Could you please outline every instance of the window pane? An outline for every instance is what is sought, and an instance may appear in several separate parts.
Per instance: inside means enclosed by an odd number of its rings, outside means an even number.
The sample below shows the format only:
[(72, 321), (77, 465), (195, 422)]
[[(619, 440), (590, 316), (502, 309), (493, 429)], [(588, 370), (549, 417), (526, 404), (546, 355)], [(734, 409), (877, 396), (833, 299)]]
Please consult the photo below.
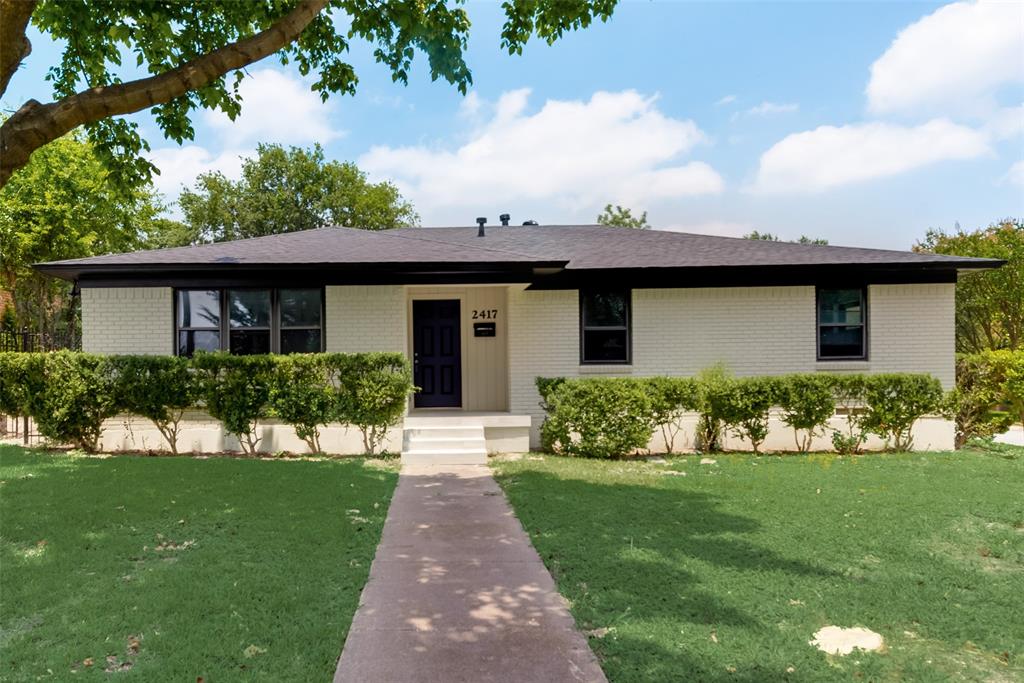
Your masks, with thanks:
[(321, 323), (321, 289), (281, 289), (280, 294), (281, 323), (282, 327), (319, 327)]
[(220, 313), (219, 292), (215, 290), (179, 290), (178, 295), (178, 327), (209, 327), (220, 328)]
[(863, 339), (863, 326), (831, 326), (820, 328), (820, 337), (819, 352), (821, 357), (860, 357), (864, 356)]
[(583, 335), (583, 360), (587, 362), (628, 362), (627, 343), (627, 332), (623, 330), (584, 330)]
[(821, 289), (819, 293), (819, 323), (837, 323), (851, 325), (861, 324), (863, 322), (861, 297), (862, 291), (858, 289)]
[(602, 292), (600, 293), (585, 293), (584, 298), (583, 311), (584, 327), (600, 326), (627, 326), (627, 312), (626, 295), (622, 292)]
[(232, 330), (230, 333), (230, 353), (238, 355), (259, 354), (265, 354), (270, 352), (270, 332), (266, 330), (260, 331)]
[(192, 356), (195, 351), (216, 351), (220, 349), (220, 335), (218, 331), (179, 331), (178, 355), (183, 356)]
[(321, 351), (321, 332), (317, 329), (294, 329), (292, 330), (282, 330), (281, 335), (281, 345), (280, 352), (283, 354), (294, 353), (313, 353)]
[(231, 328), (250, 327), (270, 327), (270, 290), (234, 290), (228, 292), (228, 301), (230, 317), (230, 324)]

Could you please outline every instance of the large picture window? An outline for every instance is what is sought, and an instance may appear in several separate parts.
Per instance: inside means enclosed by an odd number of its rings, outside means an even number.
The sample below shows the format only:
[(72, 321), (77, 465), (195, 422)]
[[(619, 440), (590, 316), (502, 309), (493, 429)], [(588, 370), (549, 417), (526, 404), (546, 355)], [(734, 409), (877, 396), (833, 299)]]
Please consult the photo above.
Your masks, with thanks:
[(866, 291), (862, 288), (828, 288), (820, 287), (817, 291), (818, 358), (822, 360), (867, 359), (866, 333), (867, 307)]
[(226, 350), (238, 355), (272, 353), (309, 353), (323, 351), (323, 288), (291, 288), (285, 289), (234, 288), (225, 290), (213, 289), (176, 289), (176, 346), (178, 355), (191, 356), (197, 350), (207, 351)]
[(580, 291), (581, 364), (627, 364), (631, 362), (630, 334), (630, 292), (626, 290), (604, 291)]

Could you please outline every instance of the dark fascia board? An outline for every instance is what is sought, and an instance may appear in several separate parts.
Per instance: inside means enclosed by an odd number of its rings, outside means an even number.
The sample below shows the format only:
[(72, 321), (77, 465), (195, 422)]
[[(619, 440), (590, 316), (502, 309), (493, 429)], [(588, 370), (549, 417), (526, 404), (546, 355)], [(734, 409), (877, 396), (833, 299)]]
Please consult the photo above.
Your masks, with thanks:
[(574, 289), (605, 285), (612, 280), (635, 288), (671, 288), (796, 285), (840, 283), (884, 284), (957, 282), (957, 272), (1000, 267), (1004, 260), (873, 264), (816, 264), (757, 266), (722, 266), (667, 268), (566, 269), (565, 261), (533, 262), (338, 264), (311, 264), (307, 266), (287, 264), (191, 264), (144, 267), (124, 264), (103, 267), (73, 268), (66, 264), (38, 264), (34, 267), (41, 272), (92, 287), (142, 286), (211, 287), (258, 285), (283, 282), (307, 285), (448, 284), (527, 283), (532, 290)]
[[(59, 263), (34, 264), (33, 268), (42, 273), (67, 280), (88, 283), (112, 282), (131, 283), (138, 286), (182, 285), (203, 280), (214, 280), (226, 282), (260, 281), (296, 276), (304, 281), (325, 284), (399, 284), (426, 278), (431, 282), (441, 281), (445, 278), (481, 278), (485, 281), (507, 281), (512, 275), (522, 282), (531, 282), (536, 268), (560, 270), (566, 266), (566, 261), (507, 262), (406, 262), (333, 264), (329, 263), (294, 264), (271, 263), (265, 264), (214, 263), (210, 264), (135, 264), (83, 265)], [(128, 286), (113, 284), (105, 286)]]
[[(566, 269), (550, 276), (536, 279), (528, 289), (535, 290), (562, 290), (606, 285), (610, 282), (618, 282), (636, 289), (750, 286), (795, 286), (799, 285), (860, 284), (956, 283), (959, 266), (947, 262), (915, 264), (847, 264), (679, 268), (587, 269)], [(971, 262), (970, 269), (979, 269), (977, 262)], [(987, 263), (986, 268), (994, 267)]]

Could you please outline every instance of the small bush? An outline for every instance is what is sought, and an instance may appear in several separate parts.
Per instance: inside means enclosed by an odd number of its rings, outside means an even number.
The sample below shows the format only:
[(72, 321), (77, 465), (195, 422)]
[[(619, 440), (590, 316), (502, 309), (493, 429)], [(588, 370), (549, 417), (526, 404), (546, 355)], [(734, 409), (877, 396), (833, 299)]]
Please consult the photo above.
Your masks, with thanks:
[(695, 448), (700, 451), (709, 452), (716, 452), (722, 450), (721, 437), (724, 427), (722, 416), (716, 410), (715, 404), (711, 401), (711, 397), (728, 385), (732, 381), (731, 374), (725, 365), (720, 363), (703, 370), (696, 376), (696, 408), (699, 414), (694, 441)]
[[(645, 381), (628, 378), (589, 378), (585, 379), (569, 379), (556, 383), (545, 380), (543, 398), (548, 414), (541, 428), (542, 440), (546, 449), (568, 455), (606, 458), (622, 456), (646, 447), (650, 440), (654, 425), (652, 409)], [(543, 384), (538, 380), (539, 389)]]
[(67, 351), (40, 354), (45, 380), (40, 396), (29, 399), (29, 409), (40, 433), (47, 438), (63, 443), (71, 443), (89, 452), (95, 452), (98, 448), (105, 419), (112, 417), (119, 412), (115, 392), (114, 372), (107, 357)]
[(274, 358), (270, 397), (270, 405), (274, 415), (294, 428), (297, 436), (305, 442), (312, 453), (322, 452), (320, 442), (320, 428), (334, 420), (337, 415), (337, 392), (331, 382), (327, 369), (330, 356), (323, 354), (293, 354)]
[(681, 428), (679, 422), (684, 413), (697, 410), (700, 404), (698, 383), (693, 379), (677, 377), (655, 377), (644, 380), (651, 407), (651, 420), (661, 431), (668, 453), (673, 453), (675, 442)]
[(730, 381), (719, 385), (710, 391), (709, 398), (713, 414), (719, 416), (725, 426), (737, 436), (749, 440), (755, 454), (760, 454), (760, 447), (767, 436), (769, 427), (769, 410), (778, 403), (780, 391), (780, 381), (773, 377), (749, 377)]
[(839, 454), (855, 454), (860, 452), (867, 438), (866, 431), (863, 424), (864, 411), (865, 375), (857, 374), (839, 374), (830, 376), (830, 381), (837, 410), (842, 412), (845, 419), (845, 431), (833, 430), (831, 437), (833, 447)]
[(260, 439), (256, 434), (259, 420), (266, 418), (270, 411), (270, 396), (274, 368), (273, 359), (266, 355), (234, 356), (224, 352), (208, 353), (197, 352), (191, 363), (200, 373), (199, 386), (203, 404), (210, 415), (221, 422), (225, 430), (237, 437), (244, 453), (256, 454)]
[(1006, 431), (1015, 418), (1009, 413), (999, 409), (1000, 404), (1007, 403), (1007, 374), (999, 364), (994, 364), (990, 354), (958, 355), (956, 363), (956, 388), (951, 391), (947, 399), (946, 413), (956, 423), (956, 447), (960, 448), (974, 438), (985, 439)]
[(782, 412), (782, 421), (793, 429), (797, 450), (805, 453), (809, 451), (814, 437), (824, 434), (829, 420), (835, 415), (836, 404), (833, 379), (830, 375), (813, 373), (791, 375), (780, 378), (778, 399)]
[(12, 416), (26, 416), (33, 415), (41, 399), (46, 380), (45, 371), (45, 354), (33, 353), (6, 352), (0, 354), (0, 413)]
[(942, 406), (943, 394), (939, 380), (926, 375), (910, 374), (879, 374), (865, 376), (864, 381), (864, 391), (865, 411), (861, 419), (862, 426), (868, 431), (885, 439), (887, 447), (899, 451), (909, 450), (913, 444), (911, 430), (916, 420), (927, 414), (936, 412)]
[(195, 405), (199, 397), (199, 384), (187, 358), (168, 356), (156, 356), (126, 355), (108, 357), (115, 384), (115, 399), (118, 410), (150, 419), (167, 442), (172, 454), (178, 455), (177, 445), (181, 422), (184, 412)]
[(388, 429), (400, 421), (405, 412), (409, 396), (414, 390), (409, 362), (401, 353), (383, 353), (337, 354), (328, 359), (328, 367), (338, 391), (337, 413), (340, 421), (355, 426), (361, 431), (365, 452), (374, 455), (386, 436)]

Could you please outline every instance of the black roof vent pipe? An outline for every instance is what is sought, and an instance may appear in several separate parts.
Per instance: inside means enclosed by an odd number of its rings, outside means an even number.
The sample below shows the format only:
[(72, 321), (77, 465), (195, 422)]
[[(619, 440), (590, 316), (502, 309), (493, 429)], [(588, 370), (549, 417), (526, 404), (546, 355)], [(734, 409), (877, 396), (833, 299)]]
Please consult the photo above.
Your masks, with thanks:
[(535, 220), (527, 220), (522, 223), (523, 226), (537, 226), (540, 224)]
[(510, 219), (510, 215), (508, 213), (502, 213), (499, 217), (502, 226), (509, 226)]
[(479, 227), (478, 232), (478, 237), (485, 237), (485, 225), (488, 219), (485, 217), (477, 217), (476, 221)]

